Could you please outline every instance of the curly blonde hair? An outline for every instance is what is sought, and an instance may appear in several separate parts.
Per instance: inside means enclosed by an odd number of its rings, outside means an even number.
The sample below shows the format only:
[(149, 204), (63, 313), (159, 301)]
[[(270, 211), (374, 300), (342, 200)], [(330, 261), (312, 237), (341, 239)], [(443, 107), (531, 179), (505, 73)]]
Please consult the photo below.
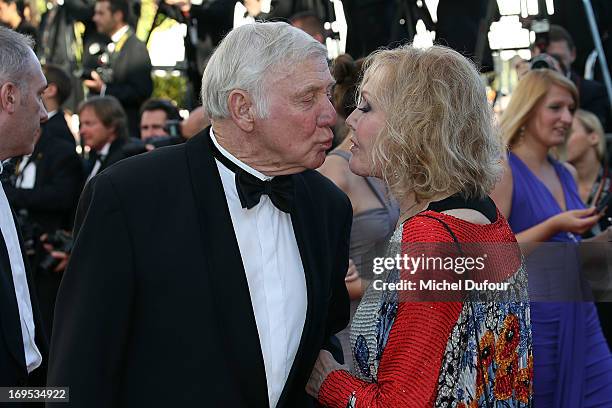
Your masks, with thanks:
[(394, 196), (400, 201), (413, 192), (418, 203), (436, 197), (460, 192), (467, 198), (471, 197), (480, 198), (486, 196), (493, 188), (501, 171), (502, 145), (494, 123), (492, 110), (486, 99), (485, 87), (474, 64), (454, 50), (441, 46), (434, 46), (427, 49), (417, 49), (409, 44), (392, 50), (379, 50), (368, 57), (361, 87), (369, 83), (370, 98), (385, 111), (386, 122), (375, 142), (372, 153), (372, 164), (382, 175)]

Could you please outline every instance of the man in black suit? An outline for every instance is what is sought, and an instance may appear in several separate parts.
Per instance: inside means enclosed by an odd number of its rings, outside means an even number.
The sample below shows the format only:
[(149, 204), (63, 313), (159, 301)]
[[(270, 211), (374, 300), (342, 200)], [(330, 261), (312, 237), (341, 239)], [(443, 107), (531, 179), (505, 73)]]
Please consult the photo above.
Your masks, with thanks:
[[(27, 213), (27, 217), (21, 217), (22, 229), (37, 235), (30, 237), (36, 244), (41, 234), (53, 235), (58, 230), (70, 231), (72, 228), (77, 202), (83, 186), (84, 178), (81, 160), (76, 152), (74, 138), (67, 125), (61, 107), (70, 94), (70, 78), (58, 66), (46, 65), (43, 69), (48, 85), (43, 95), (43, 101), (48, 111), (49, 120), (41, 125), (42, 131), (31, 155), (25, 155), (21, 158), (17, 167), (15, 183), (5, 183), (4, 188), (9, 201), (15, 211)], [(46, 333), (51, 334), (52, 318), (56, 295), (61, 279), (61, 274), (54, 264), (45, 265), (50, 254), (41, 245), (34, 245), (34, 252), (30, 257), (39, 302)]]
[(63, 106), (70, 96), (72, 92), (72, 81), (70, 77), (60, 66), (53, 64), (45, 64), (43, 67), (43, 72), (47, 81), (48, 86), (43, 95), (43, 101), (48, 112), (49, 120), (42, 125), (42, 136), (52, 137), (65, 142), (72, 146), (74, 151), (76, 144), (75, 139), (66, 121)]
[(572, 69), (572, 65), (576, 58), (576, 50), (574, 42), (569, 32), (562, 27), (557, 25), (551, 25), (549, 35), (549, 44), (546, 50), (548, 54), (555, 56), (562, 62), (566, 71), (566, 76), (571, 79), (578, 88), (580, 99), (580, 107), (597, 115), (604, 128), (608, 128), (608, 123), (610, 116), (610, 104), (605, 87), (599, 82), (582, 78), (579, 74)]
[(195, 407), (308, 407), (313, 403), (304, 390), (320, 348), (333, 349), (332, 335), (347, 325), (349, 309), (344, 277), (348, 260), (348, 244), (352, 214), (349, 199), (324, 177), (312, 170), (323, 163), (326, 151), (331, 145), (336, 114), (329, 98), (333, 81), (327, 65), (325, 47), (302, 31), (283, 23), (254, 23), (232, 30), (213, 54), (203, 76), (202, 99), (213, 125), (183, 144), (160, 149), (122, 161), (91, 180), (82, 195), (77, 216), (75, 247), (58, 296), (50, 359), (49, 384), (70, 386), (70, 403), (76, 407)]
[(125, 112), (118, 100), (111, 96), (102, 97), (98, 96), (82, 102), (79, 106), (78, 111), (80, 124), (79, 132), (84, 144), (90, 149), (88, 159), (85, 164), (86, 177), (87, 181), (111, 165), (123, 159), (146, 151), (144, 144), (139, 140), (129, 139), (128, 135), (127, 120)]
[(136, 36), (134, 31), (128, 24), (130, 13), (130, 8), (128, 0), (97, 0), (93, 20), (99, 32), (105, 34), (111, 38), (106, 51), (100, 57), (101, 66), (96, 70), (91, 72), (91, 79), (84, 80), (84, 85), (94, 93), (113, 96), (117, 98), (126, 112), (128, 120), (129, 136), (139, 139), (139, 111), (141, 104), (151, 96), (153, 88), (151, 73), (152, 66), (146, 46)]
[[(0, 386), (44, 386), (46, 370), (47, 343), (41, 321), (32, 280), (24, 260), (24, 251), (15, 225), (15, 221), (3, 188), (0, 183)], [(36, 136), (40, 129), (40, 122), (47, 120), (47, 113), (42, 102), (42, 94), (47, 84), (32, 48), (33, 44), (31, 40), (7, 28), (0, 27), (0, 172), (6, 159), (32, 153)]]

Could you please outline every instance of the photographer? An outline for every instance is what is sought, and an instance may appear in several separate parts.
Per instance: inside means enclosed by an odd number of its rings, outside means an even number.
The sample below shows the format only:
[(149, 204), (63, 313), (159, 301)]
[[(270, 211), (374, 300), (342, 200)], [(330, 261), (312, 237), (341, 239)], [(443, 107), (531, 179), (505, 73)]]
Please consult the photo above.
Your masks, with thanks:
[(182, 135), (182, 119), (177, 108), (172, 103), (170, 100), (162, 99), (150, 99), (144, 103), (141, 108), (140, 125), (140, 134), (141, 138), (146, 144), (148, 150), (159, 147), (177, 144), (184, 142), (185, 140)]
[(139, 110), (141, 104), (151, 95), (153, 87), (151, 76), (152, 67), (146, 46), (136, 36), (133, 30), (128, 24), (130, 13), (130, 8), (127, 0), (97, 0), (93, 19), (99, 32), (107, 35), (112, 39), (99, 59), (100, 64), (97, 69), (84, 75), (91, 75), (83, 83), (91, 92), (102, 96), (111, 95), (117, 98), (127, 114), (130, 137), (138, 138)]

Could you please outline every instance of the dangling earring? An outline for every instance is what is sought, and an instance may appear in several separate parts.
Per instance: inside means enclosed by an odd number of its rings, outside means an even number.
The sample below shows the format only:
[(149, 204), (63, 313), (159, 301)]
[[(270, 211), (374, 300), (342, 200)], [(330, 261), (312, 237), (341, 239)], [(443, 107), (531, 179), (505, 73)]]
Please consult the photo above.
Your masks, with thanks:
[(525, 127), (524, 125), (519, 128), (519, 141), (523, 139), (525, 135)]

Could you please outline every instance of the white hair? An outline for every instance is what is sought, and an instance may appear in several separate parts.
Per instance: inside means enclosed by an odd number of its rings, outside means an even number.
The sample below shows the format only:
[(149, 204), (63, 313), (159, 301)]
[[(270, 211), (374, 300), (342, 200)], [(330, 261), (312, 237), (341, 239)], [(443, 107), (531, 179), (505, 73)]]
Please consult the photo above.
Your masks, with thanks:
[(20, 87), (27, 86), (27, 80), (24, 80), (24, 75), (30, 72), (31, 57), (33, 54), (33, 48), (34, 42), (30, 37), (23, 35), (5, 27), (0, 26), (0, 86), (9, 81), (14, 82)]
[(270, 78), (284, 67), (290, 68), (309, 58), (326, 58), (327, 52), (325, 47), (303, 31), (283, 22), (257, 22), (235, 28), (223, 39), (211, 57), (203, 74), (201, 96), (204, 109), (212, 119), (229, 118), (228, 97), (232, 90), (241, 89), (249, 93), (253, 100), (256, 114), (263, 118), (268, 117), (267, 85)]

